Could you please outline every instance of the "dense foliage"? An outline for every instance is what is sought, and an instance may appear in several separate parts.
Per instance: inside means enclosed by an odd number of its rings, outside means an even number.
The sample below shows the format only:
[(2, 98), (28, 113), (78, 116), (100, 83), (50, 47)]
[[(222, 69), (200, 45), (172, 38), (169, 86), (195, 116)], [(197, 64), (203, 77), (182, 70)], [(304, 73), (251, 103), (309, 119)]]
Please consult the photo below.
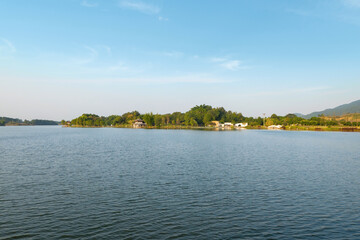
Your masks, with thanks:
[(190, 111), (185, 113), (177, 112), (170, 114), (155, 114), (151, 113), (141, 114), (137, 111), (129, 112), (122, 115), (112, 115), (108, 117), (101, 117), (97, 115), (91, 114), (85, 114), (71, 121), (71, 125), (86, 126), (107, 126), (130, 125), (134, 120), (139, 119), (143, 119), (148, 126), (154, 126), (158, 127), (172, 125), (195, 126), (205, 126), (209, 124), (213, 121), (228, 122), (232, 122), (234, 123), (246, 120), (241, 113), (227, 111), (223, 108), (213, 108), (208, 105), (202, 105), (193, 107)]
[[(194, 127), (199, 126), (210, 126), (214, 124), (213, 121), (219, 121), (220, 123), (229, 122), (233, 123), (246, 122), (251, 126), (260, 126), (264, 125), (264, 119), (262, 118), (245, 117), (240, 113), (230, 111), (226, 111), (223, 107), (215, 108), (208, 105), (200, 105), (192, 108), (186, 113), (177, 112), (165, 114), (157, 114), (149, 113), (141, 114), (137, 111), (129, 112), (122, 115), (113, 115), (106, 117), (93, 114), (85, 114), (71, 121), (71, 125), (76, 126), (101, 127), (104, 126), (129, 126), (137, 119), (142, 119), (146, 123), (148, 127), (185, 126), (190, 126)], [(313, 117), (309, 119), (304, 119), (293, 114), (289, 114), (285, 116), (278, 116), (274, 114), (272, 116), (266, 119), (266, 126), (273, 125), (282, 125), (287, 126), (291, 125), (312, 126), (333, 126), (337, 125), (354, 126), (360, 125), (359, 123), (353, 122), (344, 122), (332, 120), (327, 120), (321, 117)], [(62, 121), (63, 125), (66, 121)]]
[(131, 124), (133, 120), (140, 118), (141, 118), (140, 112), (134, 111), (133, 112), (129, 112), (122, 115), (113, 115), (106, 117), (99, 117), (98, 115), (92, 114), (84, 114), (81, 116), (71, 121), (71, 125), (82, 126), (93, 126), (97, 127), (106, 126), (114, 126)]
[(360, 126), (360, 122), (352, 122), (343, 120), (339, 121), (337, 121), (334, 119), (329, 119), (324, 116), (312, 117), (309, 119), (305, 119), (297, 116), (293, 114), (289, 114), (285, 116), (278, 116), (274, 114), (269, 118), (267, 118), (266, 123), (266, 125), (281, 125), (288, 126), (292, 125), (307, 126), (342, 126), (340, 125), (347, 126)]

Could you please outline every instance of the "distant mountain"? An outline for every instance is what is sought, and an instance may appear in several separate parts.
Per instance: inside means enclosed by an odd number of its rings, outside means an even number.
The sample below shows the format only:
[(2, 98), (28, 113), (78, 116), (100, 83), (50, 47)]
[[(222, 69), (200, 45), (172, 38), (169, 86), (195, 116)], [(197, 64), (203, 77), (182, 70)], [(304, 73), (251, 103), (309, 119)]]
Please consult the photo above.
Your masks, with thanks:
[(308, 119), (312, 117), (316, 117), (323, 114), (323, 115), (328, 116), (339, 116), (350, 113), (360, 113), (360, 100), (359, 100), (346, 104), (344, 104), (334, 108), (321, 111), (314, 112), (306, 115), (300, 116), (307, 119)]
[(32, 125), (59, 125), (59, 122), (54, 121), (50, 120), (45, 120), (37, 119), (33, 119), (35, 120), (31, 120), (30, 123)]
[(24, 122), (20, 119), (16, 118), (0, 117), (0, 121), (4, 122), (5, 124), (11, 122), (16, 123), (20, 123)]
[(45, 120), (35, 119), (30, 121), (26, 120), (24, 121), (20, 119), (15, 118), (1, 117), (0, 118), (0, 124), (3, 125), (9, 124), (12, 125), (58, 125), (59, 123), (60, 122), (49, 120)]
[(306, 115), (299, 113), (292, 113), (298, 117), (305, 118)]

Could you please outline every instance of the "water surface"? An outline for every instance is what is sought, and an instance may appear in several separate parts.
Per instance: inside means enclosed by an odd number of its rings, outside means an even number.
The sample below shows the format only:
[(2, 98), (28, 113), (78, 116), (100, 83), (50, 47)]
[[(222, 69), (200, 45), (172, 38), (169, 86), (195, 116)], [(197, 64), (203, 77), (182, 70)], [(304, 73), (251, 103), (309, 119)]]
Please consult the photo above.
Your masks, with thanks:
[(335, 132), (302, 132), (249, 130), (215, 132), (209, 131), (125, 129), (103, 128), (93, 129), (42, 127), (0, 127), (0, 239), (26, 238), (33, 239), (360, 239), (360, 134)]

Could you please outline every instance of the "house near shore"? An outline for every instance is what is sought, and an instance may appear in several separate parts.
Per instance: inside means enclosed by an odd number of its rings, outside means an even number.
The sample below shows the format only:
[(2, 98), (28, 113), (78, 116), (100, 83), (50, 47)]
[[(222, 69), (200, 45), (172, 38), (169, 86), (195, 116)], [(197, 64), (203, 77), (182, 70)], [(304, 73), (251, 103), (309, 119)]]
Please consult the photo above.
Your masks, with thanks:
[(135, 128), (142, 128), (147, 126), (145, 122), (141, 119), (137, 119), (135, 120), (134, 120), (132, 125), (134, 129)]
[(211, 121), (208, 125), (208, 126), (213, 127), (219, 127), (220, 123), (219, 121)]
[(268, 129), (273, 130), (278, 130), (283, 129), (283, 126), (281, 125), (271, 125), (267, 127)]
[(237, 123), (233, 126), (237, 127), (244, 128), (248, 126), (248, 123)]

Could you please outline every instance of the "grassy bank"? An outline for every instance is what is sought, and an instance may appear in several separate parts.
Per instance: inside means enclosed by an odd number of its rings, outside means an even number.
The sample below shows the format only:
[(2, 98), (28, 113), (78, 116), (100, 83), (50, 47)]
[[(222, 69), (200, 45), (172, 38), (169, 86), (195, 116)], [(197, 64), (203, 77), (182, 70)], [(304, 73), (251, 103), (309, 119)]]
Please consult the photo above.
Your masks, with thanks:
[(336, 126), (286, 126), (284, 130), (299, 131), (334, 131), (351, 132), (360, 132), (360, 128), (358, 127), (337, 126)]

